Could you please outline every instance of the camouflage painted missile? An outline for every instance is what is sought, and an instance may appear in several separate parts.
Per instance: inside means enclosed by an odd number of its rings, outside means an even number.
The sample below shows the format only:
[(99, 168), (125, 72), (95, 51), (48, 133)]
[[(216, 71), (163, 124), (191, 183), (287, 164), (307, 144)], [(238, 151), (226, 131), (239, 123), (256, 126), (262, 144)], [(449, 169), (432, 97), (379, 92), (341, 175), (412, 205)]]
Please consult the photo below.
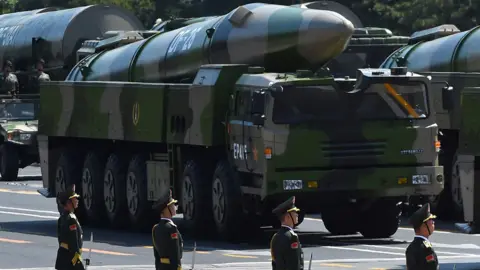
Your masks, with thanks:
[(67, 79), (74, 81), (123, 81), (146, 82), (179, 82), (193, 77), (202, 64), (245, 64), (263, 66), (269, 72), (285, 72), (300, 69), (317, 69), (344, 51), (354, 31), (354, 26), (349, 20), (335, 12), (322, 10), (304, 9), (286, 6), (256, 3), (239, 7), (225, 15), (202, 21), (174, 30), (158, 34), (146, 39), (108, 51), (92, 55), (81, 62), (72, 70)]
[[(480, 72), (480, 66), (479, 62), (480, 56), (480, 48), (477, 46), (480, 39), (480, 27), (478, 26), (469, 30), (460, 32), (460, 30), (452, 25), (444, 25), (416, 32), (412, 36), (411, 44), (398, 49), (394, 52), (382, 63), (381, 67), (386, 68), (395, 67), (399, 65), (406, 66), (413, 72)], [(444, 36), (428, 41), (422, 41), (420, 36), (427, 36), (442, 35)]]

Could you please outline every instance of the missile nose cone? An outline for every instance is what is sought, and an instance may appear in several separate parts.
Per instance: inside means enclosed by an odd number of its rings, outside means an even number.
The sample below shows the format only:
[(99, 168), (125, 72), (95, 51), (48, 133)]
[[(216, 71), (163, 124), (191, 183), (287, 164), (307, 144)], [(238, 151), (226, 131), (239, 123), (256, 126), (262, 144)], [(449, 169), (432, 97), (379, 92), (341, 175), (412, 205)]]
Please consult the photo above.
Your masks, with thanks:
[(303, 31), (300, 32), (299, 41), (299, 51), (301, 55), (311, 63), (324, 63), (333, 58), (341, 54), (349, 43), (350, 39), (354, 32), (354, 27), (353, 23), (338, 13), (332, 11), (320, 10), (308, 10), (309, 12), (304, 13)]

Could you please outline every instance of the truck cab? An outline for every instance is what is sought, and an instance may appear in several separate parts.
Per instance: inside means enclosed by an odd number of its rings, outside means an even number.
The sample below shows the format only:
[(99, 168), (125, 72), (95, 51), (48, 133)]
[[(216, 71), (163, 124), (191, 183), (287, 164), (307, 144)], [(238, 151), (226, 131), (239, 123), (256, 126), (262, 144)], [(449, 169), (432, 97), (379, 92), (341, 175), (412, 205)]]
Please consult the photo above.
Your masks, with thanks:
[[(229, 135), (231, 156), (242, 179), (250, 184), (250, 191), (256, 190), (256, 194), (269, 205), (274, 205), (294, 194), (300, 208), (307, 213), (321, 212), (327, 229), (338, 234), (351, 234), (359, 231), (367, 237), (388, 237), (398, 229), (398, 218), (397, 203), (406, 201), (409, 196), (438, 194), (443, 188), (443, 169), (438, 164), (439, 145), (437, 139), (438, 129), (432, 109), (432, 100), (429, 95), (430, 81), (424, 76), (408, 72), (402, 68), (390, 69), (359, 69), (356, 81), (348, 78), (336, 78), (300, 71), (295, 74), (263, 73), (261, 69), (255, 74), (243, 74), (237, 82), (231, 105), (227, 130)], [(355, 213), (371, 216), (370, 219), (355, 219)], [(374, 225), (378, 220), (387, 220), (382, 225)], [(350, 218), (356, 222), (346, 222), (345, 217)], [(359, 220), (367, 220), (361, 225)]]

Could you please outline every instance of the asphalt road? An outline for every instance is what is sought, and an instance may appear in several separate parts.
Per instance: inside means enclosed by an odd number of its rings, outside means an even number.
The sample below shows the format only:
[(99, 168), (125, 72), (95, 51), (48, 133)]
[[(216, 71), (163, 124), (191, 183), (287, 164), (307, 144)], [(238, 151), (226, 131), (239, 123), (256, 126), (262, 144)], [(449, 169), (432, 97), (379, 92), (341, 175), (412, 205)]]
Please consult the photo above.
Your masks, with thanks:
[[(58, 217), (54, 199), (45, 199), (35, 191), (41, 186), (41, 181), (20, 181), (15, 183), (0, 182), (0, 269), (53, 269), (58, 244), (56, 237), (56, 221)], [(320, 217), (310, 215), (299, 227), (299, 233), (305, 255), (305, 269), (308, 269), (308, 261), (313, 253), (312, 269), (405, 269), (404, 251), (413, 236), (413, 231), (405, 225), (401, 227), (391, 239), (370, 240), (364, 239), (359, 235), (336, 237), (330, 235), (324, 227)], [(84, 247), (87, 252), (90, 247), (92, 265), (87, 269), (153, 269), (153, 253), (149, 233), (142, 233), (84, 228)], [(218, 241), (197, 241), (197, 251), (195, 255), (195, 269), (271, 269), (268, 245), (272, 231), (266, 230), (247, 243), (237, 244), (230, 244)], [(464, 235), (449, 230), (454, 226), (437, 221), (437, 230), (431, 239), (440, 261), (442, 269), (471, 269), (480, 269), (480, 235)], [(189, 269), (192, 261), (192, 241), (185, 235), (184, 269)], [(94, 243), (89, 242), (92, 229), (94, 234)], [(84, 258), (89, 253), (84, 251)], [(33, 171), (39, 168), (28, 168)]]

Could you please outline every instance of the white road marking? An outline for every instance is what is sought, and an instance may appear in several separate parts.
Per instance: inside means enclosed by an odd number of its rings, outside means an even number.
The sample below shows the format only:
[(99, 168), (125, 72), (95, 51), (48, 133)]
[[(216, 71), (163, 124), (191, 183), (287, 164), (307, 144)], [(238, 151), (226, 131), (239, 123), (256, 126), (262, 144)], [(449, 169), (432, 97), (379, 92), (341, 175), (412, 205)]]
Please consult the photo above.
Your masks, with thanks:
[(0, 209), (13, 210), (29, 212), (40, 213), (54, 214), (58, 214), (58, 211), (39, 210), (32, 209), (20, 208), (10, 207), (0, 206)]
[(321, 248), (335, 249), (342, 250), (346, 250), (364, 252), (380, 254), (395, 255), (405, 255), (404, 253), (392, 252), (381, 251), (368, 249), (364, 249), (348, 247), (330, 246), (324, 246)]
[[(435, 230), (434, 234), (453, 234), (454, 232), (447, 231)], [(323, 220), (319, 218), (309, 218), (305, 217), (304, 220), (308, 220), (312, 221), (321, 222), (323, 223)], [(409, 228), (399, 227), (398, 230), (399, 230), (411, 231), (413, 234), (414, 230), (411, 228)], [(480, 234), (478, 235), (473, 235), (476, 236), (480, 236)]]
[(31, 214), (23, 213), (14, 212), (0, 211), (0, 214), (8, 214), (12, 215), (27, 216), (40, 218), (47, 219), (58, 219), (58, 216), (44, 216)]
[[(362, 246), (374, 248), (387, 249), (392, 249), (405, 251), (406, 249), (407, 248), (399, 247), (384, 246), (372, 245), (360, 245)], [(448, 252), (435, 250), (437, 254), (441, 254), (458, 255), (473, 256), (477, 256), (477, 254), (458, 253), (452, 252)]]

